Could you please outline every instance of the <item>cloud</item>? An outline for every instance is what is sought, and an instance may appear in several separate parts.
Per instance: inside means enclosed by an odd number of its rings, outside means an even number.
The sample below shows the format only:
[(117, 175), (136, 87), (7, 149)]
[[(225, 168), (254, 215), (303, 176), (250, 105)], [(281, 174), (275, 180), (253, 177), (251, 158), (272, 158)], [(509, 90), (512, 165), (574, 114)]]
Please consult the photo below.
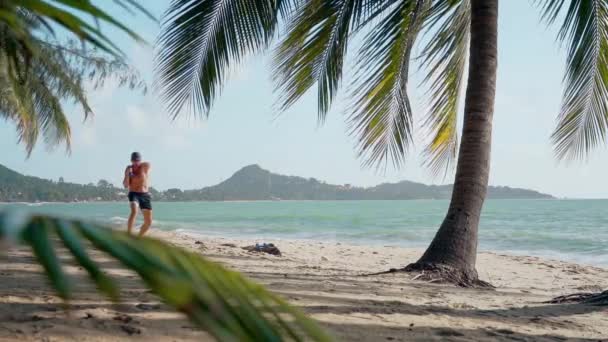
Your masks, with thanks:
[(133, 45), (130, 61), (134, 68), (144, 75), (151, 75), (153, 71), (154, 67), (154, 50), (148, 46), (144, 46), (140, 44)]
[(121, 88), (118, 81), (113, 78), (109, 78), (102, 83), (104, 84), (96, 88), (93, 81), (87, 80), (85, 83), (85, 88), (90, 101), (93, 105), (96, 104), (101, 104), (105, 103), (115, 97), (118, 92)]
[(169, 134), (171, 135), (165, 135), (163, 138), (162, 142), (164, 146), (170, 149), (182, 149), (187, 147), (191, 145), (189, 144), (188, 140), (183, 136), (185, 135)]
[(126, 110), (126, 117), (130, 133), (147, 139), (154, 138), (164, 147), (173, 150), (177, 150), (185, 148), (191, 145), (189, 140), (199, 135), (204, 126), (202, 120), (177, 120), (172, 122), (167, 116), (153, 110), (147, 109), (134, 105), (129, 105)]
[(91, 119), (82, 125), (82, 128), (77, 131), (77, 135), (76, 139), (81, 145), (86, 146), (94, 146), (97, 142), (97, 132), (94, 126), (93, 119)]
[(143, 110), (139, 107), (135, 105), (129, 105), (126, 111), (126, 115), (128, 124), (131, 131), (139, 135), (148, 136), (153, 133), (153, 127), (151, 127), (151, 120), (155, 120), (150, 114), (146, 115)]

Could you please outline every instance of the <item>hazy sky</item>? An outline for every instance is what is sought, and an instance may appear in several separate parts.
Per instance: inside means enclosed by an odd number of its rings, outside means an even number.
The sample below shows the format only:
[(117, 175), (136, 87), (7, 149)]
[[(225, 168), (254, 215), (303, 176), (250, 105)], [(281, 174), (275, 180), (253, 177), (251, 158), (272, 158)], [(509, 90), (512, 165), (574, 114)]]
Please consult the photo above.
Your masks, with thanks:
[[(12, 123), (0, 122), (0, 163), (20, 172), (41, 177), (84, 183), (93, 182), (103, 178), (119, 184), (131, 150), (141, 151), (145, 159), (152, 161), (152, 185), (160, 189), (173, 187), (196, 188), (217, 183), (243, 166), (254, 163), (278, 173), (318, 178), (333, 183), (348, 183), (363, 185), (406, 179), (428, 183), (449, 182), (452, 176), (445, 180), (433, 179), (421, 166), (414, 149), (406, 166), (400, 170), (389, 169), (383, 173), (363, 168), (354, 151), (355, 141), (347, 135), (343, 101), (337, 101), (324, 126), (318, 127), (316, 120), (316, 91), (312, 92), (289, 111), (277, 118), (272, 106), (276, 98), (270, 78), (269, 56), (257, 56), (250, 59), (234, 74), (207, 120), (183, 118), (171, 123), (152, 92), (146, 96), (109, 84), (89, 96), (96, 114), (92, 120), (82, 123), (82, 113), (76, 109), (70, 114), (73, 132), (73, 152), (67, 156), (62, 148), (49, 152), (43, 144), (39, 144), (30, 159), (26, 159), (23, 147), (15, 145), (16, 137)], [(499, 64), (490, 184), (531, 188), (559, 196), (592, 198), (608, 196), (608, 184), (605, 177), (608, 166), (608, 154), (604, 147), (595, 151), (586, 163), (558, 163), (554, 157), (549, 139), (561, 101), (564, 54), (555, 39), (555, 28), (549, 29), (539, 21), (539, 12), (526, 0), (500, 1), (499, 40)], [(115, 35), (132, 61), (149, 81), (152, 77), (152, 48), (135, 45), (121, 35)], [(142, 17), (135, 18), (124, 15), (138, 32), (153, 42), (158, 31), (156, 24)], [(418, 119), (423, 115), (426, 101), (418, 87), (420, 75), (414, 74), (410, 87)], [(168, 6), (169, 0), (146, 0), (158, 16)]]

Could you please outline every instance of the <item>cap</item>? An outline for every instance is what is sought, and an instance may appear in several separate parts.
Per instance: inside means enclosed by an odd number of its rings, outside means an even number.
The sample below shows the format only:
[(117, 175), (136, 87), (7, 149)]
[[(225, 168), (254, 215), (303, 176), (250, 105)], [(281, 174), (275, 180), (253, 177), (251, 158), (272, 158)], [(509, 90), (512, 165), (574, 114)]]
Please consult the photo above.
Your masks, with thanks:
[(131, 161), (141, 161), (141, 154), (138, 152), (133, 152), (131, 155)]

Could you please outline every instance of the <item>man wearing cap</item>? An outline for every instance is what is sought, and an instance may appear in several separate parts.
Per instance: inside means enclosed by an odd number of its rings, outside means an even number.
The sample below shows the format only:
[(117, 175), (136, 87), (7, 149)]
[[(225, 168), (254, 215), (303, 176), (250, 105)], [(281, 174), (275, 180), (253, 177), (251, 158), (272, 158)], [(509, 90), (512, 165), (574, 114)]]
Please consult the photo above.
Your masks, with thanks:
[(128, 232), (130, 235), (138, 212), (138, 207), (142, 212), (144, 220), (139, 232), (139, 236), (143, 236), (147, 232), (151, 225), (152, 221), (152, 214), (151, 197), (148, 191), (148, 175), (151, 165), (147, 162), (142, 162), (140, 153), (134, 151), (131, 155), (131, 164), (126, 168), (124, 176), (123, 184), (129, 191), (128, 196), (131, 212), (128, 221)]

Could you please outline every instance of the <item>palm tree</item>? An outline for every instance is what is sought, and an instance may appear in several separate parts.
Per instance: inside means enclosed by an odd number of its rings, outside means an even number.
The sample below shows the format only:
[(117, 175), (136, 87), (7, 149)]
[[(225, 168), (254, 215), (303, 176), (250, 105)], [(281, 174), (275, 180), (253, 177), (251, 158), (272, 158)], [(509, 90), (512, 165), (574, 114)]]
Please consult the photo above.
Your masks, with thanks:
[[(439, 277), (463, 286), (489, 285), (479, 279), (475, 269), (479, 219), (487, 191), (490, 162), (492, 122), (496, 81), (498, 0), (253, 0), (245, 2), (237, 0), (173, 0), (163, 22), (157, 58), (158, 85), (169, 110), (173, 117), (187, 113), (207, 115), (226, 80), (229, 69), (249, 55), (268, 48), (284, 22), (285, 31), (275, 51), (273, 76), (280, 94), (278, 104), (281, 109), (287, 109), (315, 85), (317, 90), (319, 120), (324, 121), (341, 84), (349, 43), (360, 45), (349, 97), (352, 101), (348, 116), (352, 132), (359, 139), (358, 150), (366, 165), (383, 165), (391, 161), (396, 166), (401, 166), (412, 141), (413, 121), (407, 90), (412, 48), (421, 36), (428, 36), (419, 60), (426, 73), (425, 83), (429, 90), (430, 101), (423, 127), (430, 138), (425, 150), (426, 164), (433, 173), (449, 171), (457, 160), (453, 194), (447, 214), (430, 246), (418, 261), (406, 267), (406, 271), (421, 271), (433, 278)], [(558, 37), (569, 44), (563, 108), (553, 138), (559, 158), (580, 157), (604, 140), (608, 129), (607, 91), (608, 77), (605, 66), (608, 55), (607, 0), (571, 0), (568, 7), (565, 0), (536, 0), (549, 23), (566, 16)], [(458, 109), (468, 64), (463, 125), (460, 142), (457, 133)]]
[[(62, 101), (70, 101), (81, 106), (86, 120), (93, 113), (89, 104), (85, 87), (85, 82), (96, 87), (101, 86), (107, 78), (115, 78), (119, 84), (145, 90), (145, 85), (136, 73), (125, 62), (120, 51), (99, 29), (87, 23), (66, 9), (71, 7), (95, 16), (101, 20), (116, 26), (137, 40), (142, 41), (136, 34), (87, 1), (60, 1), (65, 6), (59, 7), (51, 1), (4, 1), (0, 3), (0, 13), (3, 19), (0, 23), (0, 82), (4, 85), (0, 95), (0, 117), (15, 123), (19, 136), (19, 141), (25, 144), (29, 156), (41, 133), (49, 147), (64, 143), (70, 149), (70, 127), (62, 105)], [(61, 25), (87, 44), (80, 44), (73, 40), (61, 40), (55, 36), (56, 25)], [(131, 1), (125, 1), (121, 5), (137, 9), (141, 8)]]
[[(78, 104), (82, 109), (85, 120), (94, 114), (89, 102), (85, 85), (89, 84), (96, 88), (104, 84), (107, 79), (116, 79), (119, 84), (146, 91), (146, 86), (137, 73), (122, 60), (102, 55), (86, 48), (73, 41), (57, 42), (36, 40), (30, 42), (30, 46), (35, 47), (37, 54), (29, 55), (25, 50), (16, 52), (16, 59), (20, 62), (14, 64), (6, 50), (0, 48), (0, 83), (4, 86), (0, 93), (0, 116), (15, 124), (20, 142), (24, 143), (28, 156), (32, 151), (41, 134), (48, 146), (52, 147), (64, 143), (68, 152), (70, 148), (71, 129), (62, 103), (68, 101)], [(1, 38), (4, 43), (15, 38), (10, 32), (5, 31)]]
[[(16, 209), (0, 210), (0, 244), (4, 247), (18, 244), (28, 246), (44, 269), (52, 285), (62, 298), (69, 300), (73, 294), (73, 285), (63, 268), (57, 246), (62, 247), (60, 252), (70, 254), (79, 266), (86, 271), (99, 290), (115, 301), (120, 300), (120, 292), (117, 284), (90, 255), (89, 250), (95, 249), (106, 253), (137, 273), (148, 287), (165, 302), (187, 315), (191, 320), (220, 340), (241, 341), (280, 341), (286, 339), (324, 341), (330, 340), (311, 320), (279, 298), (235, 272), (229, 270), (196, 254), (150, 238), (134, 239), (122, 232), (115, 232), (102, 226), (84, 221), (24, 213)], [(136, 38), (134, 33), (86, 0), (67, 0), (55, 1), (62, 6), (53, 5), (54, 1), (32, 0), (1, 0), (0, 8), (0, 116), (16, 123), (20, 138), (25, 143), (29, 154), (41, 130), (50, 146), (62, 141), (69, 142), (69, 127), (61, 106), (61, 100), (73, 100), (82, 105), (86, 117), (90, 112), (83, 84), (86, 75), (96, 84), (118, 71), (119, 82), (136, 87), (140, 85), (139, 80), (128, 73), (123, 73), (125, 66), (120, 51), (98, 30), (67, 10), (78, 10), (116, 26)], [(108, 59), (76, 44), (58, 42), (51, 33), (55, 24), (62, 25), (83, 41), (116, 58)], [(133, 0), (114, 0), (125, 7), (145, 11)]]
[[(36, 53), (36, 48), (30, 44), (37, 39), (36, 35), (41, 31), (48, 34), (54, 35), (57, 28), (60, 27), (66, 30), (83, 41), (113, 55), (122, 55), (122, 51), (112, 41), (108, 36), (104, 34), (97, 23), (101, 22), (109, 25), (128, 35), (136, 41), (144, 42), (142, 38), (132, 30), (128, 28), (126, 24), (117, 20), (106, 11), (87, 0), (1, 0), (0, 5), (0, 15), (2, 23), (18, 38), (18, 45), (3, 48), (16, 58), (17, 49), (27, 49), (32, 53)], [(115, 0), (114, 3), (130, 13), (142, 13), (155, 21), (155, 17), (135, 0)], [(95, 23), (88, 22), (83, 16), (88, 14)], [(32, 30), (32, 22), (38, 24), (38, 30)]]

